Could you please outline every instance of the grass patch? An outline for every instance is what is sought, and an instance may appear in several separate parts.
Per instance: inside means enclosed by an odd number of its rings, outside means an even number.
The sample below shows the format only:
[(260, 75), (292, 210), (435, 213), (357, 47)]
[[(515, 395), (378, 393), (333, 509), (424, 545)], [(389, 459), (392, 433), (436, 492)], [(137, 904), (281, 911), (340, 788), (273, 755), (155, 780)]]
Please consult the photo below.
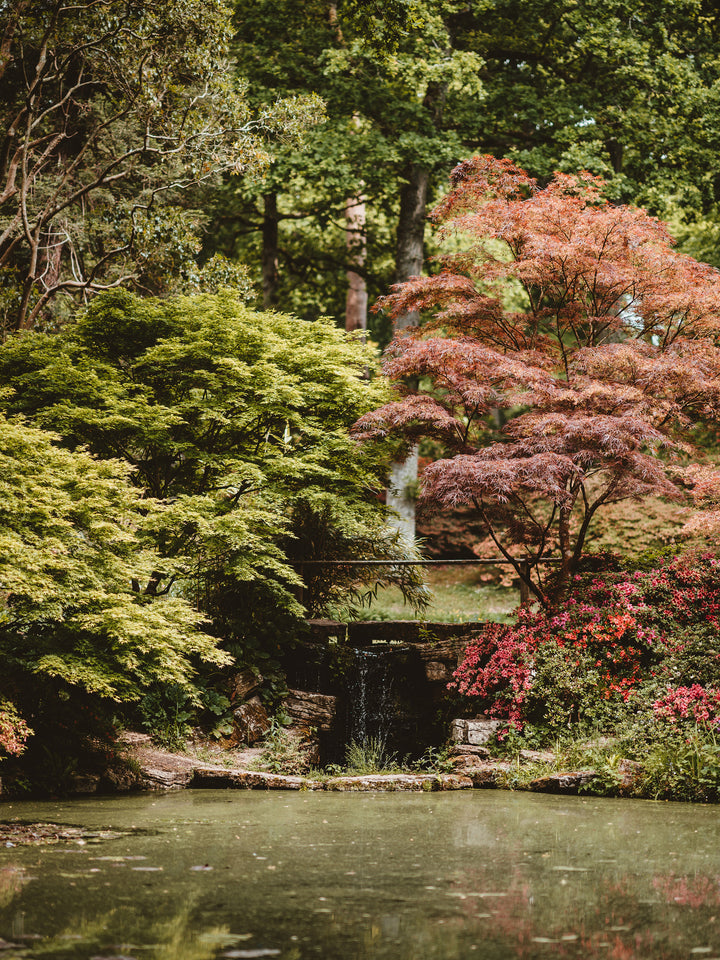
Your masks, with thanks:
[(480, 578), (488, 572), (485, 566), (456, 565), (425, 567), (427, 587), (432, 596), (430, 606), (418, 615), (404, 602), (400, 589), (393, 587), (380, 590), (370, 606), (362, 609), (361, 618), (366, 619), (391, 620), (416, 619), (438, 622), (490, 621), (507, 622), (512, 621), (512, 613), (519, 604), (519, 590), (486, 583)]

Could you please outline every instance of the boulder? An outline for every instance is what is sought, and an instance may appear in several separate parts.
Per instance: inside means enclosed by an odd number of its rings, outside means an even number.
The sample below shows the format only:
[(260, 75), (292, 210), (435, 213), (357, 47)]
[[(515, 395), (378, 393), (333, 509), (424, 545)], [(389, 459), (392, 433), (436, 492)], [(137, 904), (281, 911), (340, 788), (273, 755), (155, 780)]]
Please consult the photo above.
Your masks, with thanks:
[(309, 729), (314, 728), (318, 730), (327, 731), (331, 728), (336, 716), (336, 697), (329, 695), (298, 690), (289, 690), (289, 694), (284, 703), (284, 708), (291, 720), (293, 726)]
[(255, 743), (263, 739), (270, 729), (270, 720), (268, 714), (259, 697), (256, 696), (239, 707), (233, 712), (236, 734), (239, 741), (249, 744)]
[(325, 789), (338, 792), (431, 792), (443, 790), (451, 790), (468, 789), (472, 787), (472, 780), (468, 777), (456, 774), (388, 774), (384, 775), (342, 776), (326, 780)]
[(425, 674), (428, 681), (433, 682), (439, 682), (446, 683), (450, 681), (452, 677), (452, 668), (440, 661), (432, 661), (425, 662)]
[(491, 755), (490, 751), (487, 747), (480, 745), (473, 745), (465, 743), (459, 743), (450, 748), (449, 753), (451, 757), (462, 757), (466, 758), (473, 757), (477, 757), (483, 759), (489, 759)]
[(450, 637), (429, 642), (419, 643), (413, 646), (422, 661), (438, 661), (449, 665), (453, 671), (462, 659), (467, 645), (467, 638), (459, 637)]
[(472, 782), (473, 787), (481, 789), (492, 789), (498, 786), (499, 775), (503, 769), (495, 765), (482, 765), (468, 772)]
[(557, 758), (554, 753), (547, 751), (540, 751), (527, 749), (519, 750), (518, 759), (520, 763), (555, 763)]
[(455, 743), (475, 745), (482, 745), (488, 742), (501, 725), (500, 720), (477, 719), (473, 720), (457, 719), (452, 721), (450, 738)]
[(621, 776), (620, 787), (621, 794), (632, 793), (645, 770), (641, 763), (627, 759), (622, 759), (618, 765), (618, 771)]
[(70, 777), (69, 792), (74, 795), (91, 795), (97, 793), (101, 779), (99, 774), (75, 773)]
[(471, 754), (464, 754), (453, 756), (449, 759), (455, 771), (471, 773), (475, 769), (485, 765), (485, 760), (478, 756)]
[(164, 766), (160, 767), (148, 765), (142, 765), (141, 778), (141, 785), (147, 789), (181, 789), (189, 786), (193, 773), (192, 768), (178, 769), (168, 769)]
[(239, 770), (228, 770), (227, 768), (204, 764), (200, 764), (195, 768), (192, 781), (192, 787), (212, 788), (217, 789), (288, 790), (323, 789), (323, 784), (319, 781), (310, 781), (300, 776), (282, 775), (259, 771)]
[(593, 780), (597, 773), (592, 769), (555, 774), (533, 780), (530, 785), (531, 791), (558, 794), (576, 795)]
[(262, 682), (263, 678), (260, 674), (246, 668), (234, 674), (230, 679), (229, 689), (230, 699), (232, 703), (241, 703), (247, 699), (250, 695), (256, 691)]

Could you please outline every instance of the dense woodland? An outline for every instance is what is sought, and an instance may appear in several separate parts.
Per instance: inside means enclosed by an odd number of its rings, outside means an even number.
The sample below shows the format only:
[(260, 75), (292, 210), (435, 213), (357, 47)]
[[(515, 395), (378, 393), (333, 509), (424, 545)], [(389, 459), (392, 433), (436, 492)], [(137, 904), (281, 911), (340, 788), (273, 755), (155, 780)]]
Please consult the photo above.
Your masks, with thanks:
[[(526, 584), (530, 599), (513, 625), (487, 628), (458, 672), (454, 686), (472, 705), (506, 721), (506, 739), (577, 725), (622, 725), (631, 741), (653, 746), (652, 724), (691, 725), (706, 747), (720, 717), (720, 654), (714, 649), (720, 570), (714, 556), (720, 404), (720, 15), (708, 0), (336, 0), (78, 0), (0, 0), (0, 753), (42, 768), (47, 756), (111, 743), (122, 725), (177, 732), (228, 715), (227, 672), (241, 668), (263, 674), (266, 706), (276, 710), (283, 696), (282, 649), (300, 637), (306, 617), (366, 610), (379, 586), (396, 584), (417, 612), (428, 602), (420, 573), (392, 563), (434, 548), (405, 538), (393, 522), (393, 505), (411, 519), (418, 493), (428, 522), (451, 528), (451, 551), (479, 552), (489, 544)], [(666, 556), (592, 555), (593, 536), (608, 511), (621, 524), (623, 505), (647, 500), (691, 519), (666, 537)], [(303, 561), (387, 560), (375, 568), (305, 566)], [(658, 530), (646, 523), (646, 543), (656, 545)]]

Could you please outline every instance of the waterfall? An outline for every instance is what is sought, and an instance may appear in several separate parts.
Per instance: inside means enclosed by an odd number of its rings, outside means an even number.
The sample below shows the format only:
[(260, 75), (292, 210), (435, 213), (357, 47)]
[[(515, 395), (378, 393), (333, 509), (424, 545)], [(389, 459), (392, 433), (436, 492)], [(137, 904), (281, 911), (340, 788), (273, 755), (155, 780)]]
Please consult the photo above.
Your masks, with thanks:
[(371, 738), (386, 745), (391, 737), (396, 710), (393, 692), (393, 648), (377, 645), (367, 648), (355, 648), (354, 653), (355, 661), (348, 680), (348, 719), (347, 742), (367, 743)]

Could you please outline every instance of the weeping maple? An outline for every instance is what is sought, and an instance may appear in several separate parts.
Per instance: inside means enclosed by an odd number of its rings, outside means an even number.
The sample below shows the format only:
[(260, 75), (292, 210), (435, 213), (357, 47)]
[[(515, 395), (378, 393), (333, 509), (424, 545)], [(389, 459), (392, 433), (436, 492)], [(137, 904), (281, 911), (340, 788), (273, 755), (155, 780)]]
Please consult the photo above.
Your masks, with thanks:
[[(687, 428), (699, 418), (715, 420), (720, 412), (720, 352), (714, 342), (720, 323), (720, 272), (677, 252), (665, 225), (639, 208), (609, 204), (603, 197), (603, 181), (588, 174), (558, 175), (544, 188), (511, 162), (479, 155), (459, 164), (451, 175), (451, 190), (432, 214), (448, 253), (439, 258), (439, 273), (398, 284), (377, 305), (394, 319), (416, 311), (425, 317), (423, 325), (397, 332), (386, 353), (383, 369), (396, 384), (399, 398), (360, 418), (354, 430), (359, 438), (399, 435), (412, 443), (425, 436), (441, 441), (447, 454), (425, 469), (420, 496), (439, 510), (469, 505), (485, 523), (499, 551), (526, 584), (533, 599), (548, 607), (560, 600), (578, 567), (592, 518), (605, 504), (653, 495), (679, 499), (683, 494), (672, 474), (679, 455), (688, 455)], [(492, 415), (501, 428), (493, 436), (488, 426)], [(557, 565), (542, 565), (553, 556)]]

